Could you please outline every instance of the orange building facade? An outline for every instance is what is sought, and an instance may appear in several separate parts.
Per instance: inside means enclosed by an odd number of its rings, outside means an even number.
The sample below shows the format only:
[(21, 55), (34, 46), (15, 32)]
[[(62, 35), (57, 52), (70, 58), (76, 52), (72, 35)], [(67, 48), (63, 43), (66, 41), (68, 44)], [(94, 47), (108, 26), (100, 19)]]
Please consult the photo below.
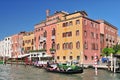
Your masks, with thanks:
[(30, 51), (34, 50), (34, 33), (32, 32), (26, 32), (23, 36), (23, 47), (24, 53), (28, 53)]

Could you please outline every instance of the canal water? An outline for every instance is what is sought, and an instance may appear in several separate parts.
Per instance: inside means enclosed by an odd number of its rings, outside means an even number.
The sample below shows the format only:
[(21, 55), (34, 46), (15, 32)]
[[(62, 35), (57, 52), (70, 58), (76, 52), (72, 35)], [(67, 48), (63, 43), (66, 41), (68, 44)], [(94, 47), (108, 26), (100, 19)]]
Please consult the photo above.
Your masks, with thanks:
[(105, 70), (98, 70), (98, 74), (99, 75), (95, 76), (94, 71), (94, 69), (84, 69), (84, 73), (80, 74), (69, 74), (71, 75), (64, 74), (54, 73), (46, 72), (46, 71), (42, 69), (36, 68), (32, 66), (17, 65), (13, 65), (11, 66), (10, 64), (4, 65), (1, 64), (0, 67), (0, 80), (120, 80), (120, 74), (118, 73), (114, 73), (116, 74), (107, 71)]

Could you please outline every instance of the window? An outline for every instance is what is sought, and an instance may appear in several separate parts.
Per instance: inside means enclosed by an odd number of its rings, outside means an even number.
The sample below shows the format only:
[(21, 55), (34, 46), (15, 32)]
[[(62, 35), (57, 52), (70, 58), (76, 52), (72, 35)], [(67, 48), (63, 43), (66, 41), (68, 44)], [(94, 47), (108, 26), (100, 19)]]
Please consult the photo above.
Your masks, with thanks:
[(39, 41), (40, 39), (40, 35), (38, 39)]
[(66, 56), (63, 56), (63, 60), (66, 60)]
[(43, 49), (46, 49), (46, 43), (43, 44)]
[(79, 36), (79, 30), (76, 30), (76, 36)]
[(95, 43), (92, 43), (91, 45), (91, 49), (94, 50), (95, 50)]
[(66, 37), (66, 33), (63, 33), (63, 37)]
[(98, 39), (98, 34), (96, 34), (96, 39)]
[(87, 60), (87, 56), (84, 56), (85, 60)]
[(69, 26), (72, 26), (73, 24), (71, 20), (69, 23)]
[(91, 27), (94, 27), (94, 25), (92, 21), (91, 23)]
[(70, 25), (69, 24), (67, 21), (65, 24), (66, 27)]
[(91, 38), (94, 38), (94, 34), (95, 33), (91, 32)]
[(60, 49), (60, 45), (58, 43), (57, 45), (57, 49)]
[(52, 43), (52, 48), (55, 49), (55, 42)]
[(47, 37), (47, 32), (45, 30), (44, 35), (44, 37)]
[(91, 56), (91, 60), (94, 60), (94, 58), (95, 57)]
[(80, 42), (78, 42), (80, 41), (76, 42), (76, 48), (79, 49), (80, 47)]
[(98, 44), (96, 44), (95, 47), (96, 50), (98, 50)]
[(83, 25), (87, 25), (87, 21), (85, 19), (83, 23), (85, 24)]
[(65, 49), (68, 49), (68, 43), (65, 43)]
[(77, 56), (77, 60), (80, 60), (80, 56)]
[(57, 57), (58, 61), (60, 58), (58, 55)]
[(86, 38), (87, 34), (87, 31), (84, 31), (84, 35)]
[(87, 49), (88, 49), (88, 46), (86, 41), (84, 44), (84, 48)]
[(66, 37), (71, 37), (72, 36), (72, 32), (66, 32), (61, 34), (63, 35), (61, 36)]
[(69, 44), (69, 49), (72, 49), (73, 47), (73, 45), (71, 41)]
[(64, 28), (66, 26), (64, 22), (63, 25)]
[(52, 32), (52, 36), (55, 36), (55, 28), (53, 28)]
[(67, 35), (68, 33), (68, 37), (72, 36), (72, 32), (68, 32)]
[(76, 24), (80, 24), (80, 20), (76, 20)]
[(69, 59), (72, 60), (73, 58), (74, 57), (70, 56)]
[(65, 49), (65, 43), (63, 43), (63, 49)]

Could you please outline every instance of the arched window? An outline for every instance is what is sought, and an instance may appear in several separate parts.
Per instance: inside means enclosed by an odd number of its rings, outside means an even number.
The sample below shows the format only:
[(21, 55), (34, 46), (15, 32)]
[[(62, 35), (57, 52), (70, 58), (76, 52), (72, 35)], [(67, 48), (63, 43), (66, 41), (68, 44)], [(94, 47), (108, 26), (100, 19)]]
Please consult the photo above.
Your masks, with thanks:
[(68, 49), (68, 43), (65, 43), (65, 49)]
[(46, 37), (47, 37), (47, 31), (45, 31), (43, 36)]
[(76, 48), (79, 49), (80, 47), (80, 42), (78, 40), (76, 43)]
[(77, 56), (77, 60), (80, 60), (80, 56)]
[(87, 56), (85, 54), (84, 56), (85, 60), (87, 60)]
[(57, 50), (60, 49), (60, 46), (58, 42), (57, 46)]
[(52, 48), (55, 49), (55, 42), (52, 43)]
[(65, 43), (63, 43), (63, 49), (65, 49)]
[(55, 36), (55, 28), (53, 28), (52, 32), (52, 36)]
[(43, 49), (46, 49), (46, 43), (43, 44)]
[(69, 49), (72, 49), (73, 47), (73, 45), (71, 41), (69, 44)]

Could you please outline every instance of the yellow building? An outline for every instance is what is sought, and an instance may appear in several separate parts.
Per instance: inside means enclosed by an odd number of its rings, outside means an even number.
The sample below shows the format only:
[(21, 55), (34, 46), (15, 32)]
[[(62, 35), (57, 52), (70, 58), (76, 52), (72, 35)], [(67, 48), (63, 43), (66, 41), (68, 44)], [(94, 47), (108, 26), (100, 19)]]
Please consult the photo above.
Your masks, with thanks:
[(23, 48), (25, 53), (30, 52), (28, 51), (33, 50), (34, 46), (34, 33), (32, 32), (26, 32), (24, 36), (23, 37)]
[(57, 52), (56, 60), (59, 62), (64, 62), (68, 61), (68, 62), (72, 61), (76, 61), (76, 60), (80, 62), (81, 63), (83, 59), (82, 55), (83, 51), (82, 31), (82, 16), (87, 16), (87, 14), (83, 11), (78, 11), (80, 12), (76, 12), (71, 14), (67, 14), (67, 15), (63, 17), (61, 21), (57, 23), (56, 36), (56, 54)]

